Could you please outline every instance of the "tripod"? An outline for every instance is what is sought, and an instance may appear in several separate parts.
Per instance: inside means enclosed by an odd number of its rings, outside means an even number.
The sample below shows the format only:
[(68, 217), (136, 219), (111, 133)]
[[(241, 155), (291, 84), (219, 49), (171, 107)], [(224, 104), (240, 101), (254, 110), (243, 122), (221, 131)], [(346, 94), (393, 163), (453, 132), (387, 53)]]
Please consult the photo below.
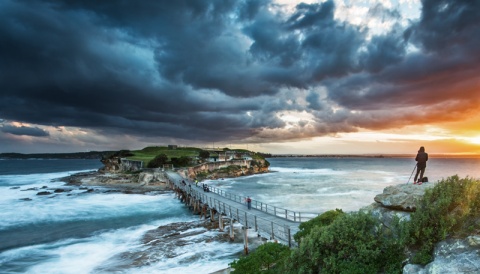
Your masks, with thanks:
[(407, 182), (407, 184), (408, 184), (417, 166), (417, 164), (415, 164), (414, 168)]

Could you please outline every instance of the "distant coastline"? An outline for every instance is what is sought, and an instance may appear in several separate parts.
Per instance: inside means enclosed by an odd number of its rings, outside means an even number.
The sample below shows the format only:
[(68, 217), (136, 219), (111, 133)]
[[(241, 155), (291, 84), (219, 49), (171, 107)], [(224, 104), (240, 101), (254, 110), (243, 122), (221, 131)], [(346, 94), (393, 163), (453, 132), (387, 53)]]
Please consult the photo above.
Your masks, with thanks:
[(0, 153), (0, 159), (97, 159), (101, 160), (103, 156), (107, 154), (115, 152), (113, 151), (90, 151), (92, 152), (87, 152), (65, 153), (37, 153), (33, 154), (13, 153)]
[[(329, 154), (272, 154), (265, 158), (284, 158), (288, 157), (293, 158), (297, 157), (299, 158), (303, 157), (320, 158), (415, 158), (416, 154), (335, 154), (337, 155)], [(429, 157), (434, 158), (480, 158), (480, 155), (476, 154), (464, 154), (466, 155), (458, 154), (429, 154)]]
[[(0, 153), (0, 159), (97, 159), (101, 159), (106, 155), (112, 154), (118, 151), (92, 151), (88, 152), (60, 153), (36, 153), (32, 154), (14, 153)], [(292, 158), (296, 157), (325, 158), (414, 158), (416, 154), (263, 154), (265, 158), (284, 158), (288, 157)], [(429, 157), (434, 158), (480, 158), (480, 154), (429, 154)]]

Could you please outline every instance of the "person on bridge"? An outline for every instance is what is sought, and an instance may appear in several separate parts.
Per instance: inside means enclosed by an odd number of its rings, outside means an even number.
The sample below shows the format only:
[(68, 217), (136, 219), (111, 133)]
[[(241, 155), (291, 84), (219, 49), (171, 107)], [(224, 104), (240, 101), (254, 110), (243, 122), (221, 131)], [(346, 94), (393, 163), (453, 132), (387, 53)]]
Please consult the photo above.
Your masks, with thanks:
[(250, 197), (248, 196), (246, 200), (247, 202), (247, 206), (250, 211), (251, 208), (251, 201), (252, 201)]

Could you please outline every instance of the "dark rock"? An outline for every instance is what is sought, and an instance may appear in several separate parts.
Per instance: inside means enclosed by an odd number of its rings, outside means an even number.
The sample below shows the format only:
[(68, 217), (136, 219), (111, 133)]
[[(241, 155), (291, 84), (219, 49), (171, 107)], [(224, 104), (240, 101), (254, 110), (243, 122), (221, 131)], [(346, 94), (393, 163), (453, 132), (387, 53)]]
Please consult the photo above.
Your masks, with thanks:
[(67, 191), (64, 189), (56, 189), (55, 188), (54, 193), (61, 193)]
[(11, 187), (10, 189), (19, 189), (21, 187), (17, 186), (13, 186), (15, 187)]
[(26, 201), (32, 201), (32, 199), (30, 198), (22, 198), (19, 200)]
[(42, 191), (40, 192), (39, 192), (35, 195), (48, 195), (53, 194), (51, 192), (47, 191)]
[(39, 189), (36, 187), (32, 188), (31, 188), (20, 190), (23, 191), (35, 191)]

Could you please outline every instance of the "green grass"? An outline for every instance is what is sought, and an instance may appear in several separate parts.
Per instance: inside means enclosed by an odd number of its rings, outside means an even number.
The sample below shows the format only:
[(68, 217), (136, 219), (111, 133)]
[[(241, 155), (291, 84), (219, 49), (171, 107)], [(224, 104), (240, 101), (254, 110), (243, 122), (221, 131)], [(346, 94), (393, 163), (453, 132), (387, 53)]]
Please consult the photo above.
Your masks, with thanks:
[(134, 155), (127, 158), (130, 160), (135, 160), (144, 161), (145, 167), (156, 155), (164, 154), (168, 156), (169, 160), (172, 158), (178, 158), (182, 156), (193, 157), (197, 156), (202, 149), (198, 148), (190, 147), (171, 149), (165, 146), (157, 146), (153, 147), (147, 147), (141, 150), (131, 151)]
[[(178, 147), (175, 149), (170, 149), (166, 146), (150, 146), (152, 147), (147, 147), (141, 150), (135, 150), (129, 151), (135, 155), (127, 157), (127, 159), (132, 160), (143, 161), (145, 166), (156, 156), (162, 154), (166, 154), (170, 161), (173, 158), (179, 158), (183, 156), (190, 157), (195, 157), (199, 155), (201, 148), (191, 147)], [(234, 150), (240, 153), (250, 153), (253, 159), (257, 160), (260, 159), (264, 159), (263, 157), (257, 154), (247, 150), (240, 149), (238, 150)], [(210, 156), (219, 156), (215, 153), (210, 151)]]

